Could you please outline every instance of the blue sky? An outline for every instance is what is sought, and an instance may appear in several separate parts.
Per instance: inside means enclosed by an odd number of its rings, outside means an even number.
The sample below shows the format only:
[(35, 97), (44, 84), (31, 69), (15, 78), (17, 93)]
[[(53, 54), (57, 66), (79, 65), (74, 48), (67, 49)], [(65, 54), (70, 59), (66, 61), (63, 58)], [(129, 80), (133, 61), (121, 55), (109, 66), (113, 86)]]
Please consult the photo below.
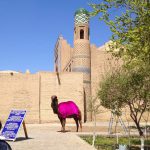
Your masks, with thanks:
[[(58, 1), (46, 0), (0, 0), (0, 70), (12, 70), (24, 72), (29, 69), (31, 73), (35, 73), (39, 71), (53, 71), (54, 59), (54, 48), (57, 38), (61, 33), (71, 46), (73, 46), (73, 38), (74, 18), (74, 14), (76, 10), (80, 8), (84, 8), (91, 12), (91, 8), (88, 4), (91, 0), (62, 0)], [(98, 46), (102, 45), (109, 40), (111, 34), (107, 26), (103, 22), (98, 20), (98, 17), (95, 17), (90, 20), (90, 41)]]

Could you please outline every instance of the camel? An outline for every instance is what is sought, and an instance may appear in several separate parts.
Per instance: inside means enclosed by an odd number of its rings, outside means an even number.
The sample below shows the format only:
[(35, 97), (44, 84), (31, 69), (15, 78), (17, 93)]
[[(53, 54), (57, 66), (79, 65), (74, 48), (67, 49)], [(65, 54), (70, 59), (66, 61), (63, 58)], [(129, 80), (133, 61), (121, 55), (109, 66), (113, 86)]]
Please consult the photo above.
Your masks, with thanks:
[(54, 114), (57, 114), (59, 119), (62, 126), (62, 132), (66, 132), (65, 131), (66, 118), (73, 118), (75, 121), (77, 127), (76, 132), (78, 132), (79, 125), (80, 123), (81, 132), (82, 130), (82, 119), (81, 112), (76, 104), (72, 101), (62, 102), (58, 104), (58, 100), (56, 95), (53, 95), (51, 98), (51, 106), (53, 110)]

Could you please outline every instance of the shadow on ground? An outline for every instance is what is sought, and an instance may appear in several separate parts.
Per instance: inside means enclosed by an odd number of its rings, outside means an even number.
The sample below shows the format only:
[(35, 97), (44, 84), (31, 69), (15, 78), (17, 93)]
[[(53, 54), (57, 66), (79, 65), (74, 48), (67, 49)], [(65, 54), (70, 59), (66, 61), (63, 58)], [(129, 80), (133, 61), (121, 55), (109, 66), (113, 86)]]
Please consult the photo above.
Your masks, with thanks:
[(15, 142), (17, 142), (27, 140), (34, 139), (32, 138), (27, 138), (23, 137), (19, 137), (17, 138), (16, 138)]
[(67, 130), (63, 131), (59, 130), (61, 131), (56, 131), (59, 132), (66, 133), (67, 132), (71, 132), (71, 130)]

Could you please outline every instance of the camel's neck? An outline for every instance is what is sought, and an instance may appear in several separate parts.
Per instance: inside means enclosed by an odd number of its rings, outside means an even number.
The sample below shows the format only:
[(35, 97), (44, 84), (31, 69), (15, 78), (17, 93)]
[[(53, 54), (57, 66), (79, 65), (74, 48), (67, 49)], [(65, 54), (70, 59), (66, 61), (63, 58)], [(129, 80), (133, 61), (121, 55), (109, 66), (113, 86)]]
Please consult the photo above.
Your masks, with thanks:
[(56, 102), (52, 102), (51, 105), (52, 108), (54, 113), (57, 114), (58, 114), (58, 103)]

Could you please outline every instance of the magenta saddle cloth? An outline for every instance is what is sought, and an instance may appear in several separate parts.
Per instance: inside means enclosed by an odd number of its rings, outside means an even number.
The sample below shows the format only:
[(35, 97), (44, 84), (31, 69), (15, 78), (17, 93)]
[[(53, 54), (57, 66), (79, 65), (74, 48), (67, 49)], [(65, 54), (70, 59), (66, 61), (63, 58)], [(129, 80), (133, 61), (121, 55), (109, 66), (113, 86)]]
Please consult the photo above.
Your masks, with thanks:
[(70, 117), (68, 116), (77, 115), (79, 118), (79, 111), (80, 113), (78, 106), (72, 101), (66, 101), (68, 102), (63, 102), (59, 103), (58, 108), (58, 116), (64, 119)]

